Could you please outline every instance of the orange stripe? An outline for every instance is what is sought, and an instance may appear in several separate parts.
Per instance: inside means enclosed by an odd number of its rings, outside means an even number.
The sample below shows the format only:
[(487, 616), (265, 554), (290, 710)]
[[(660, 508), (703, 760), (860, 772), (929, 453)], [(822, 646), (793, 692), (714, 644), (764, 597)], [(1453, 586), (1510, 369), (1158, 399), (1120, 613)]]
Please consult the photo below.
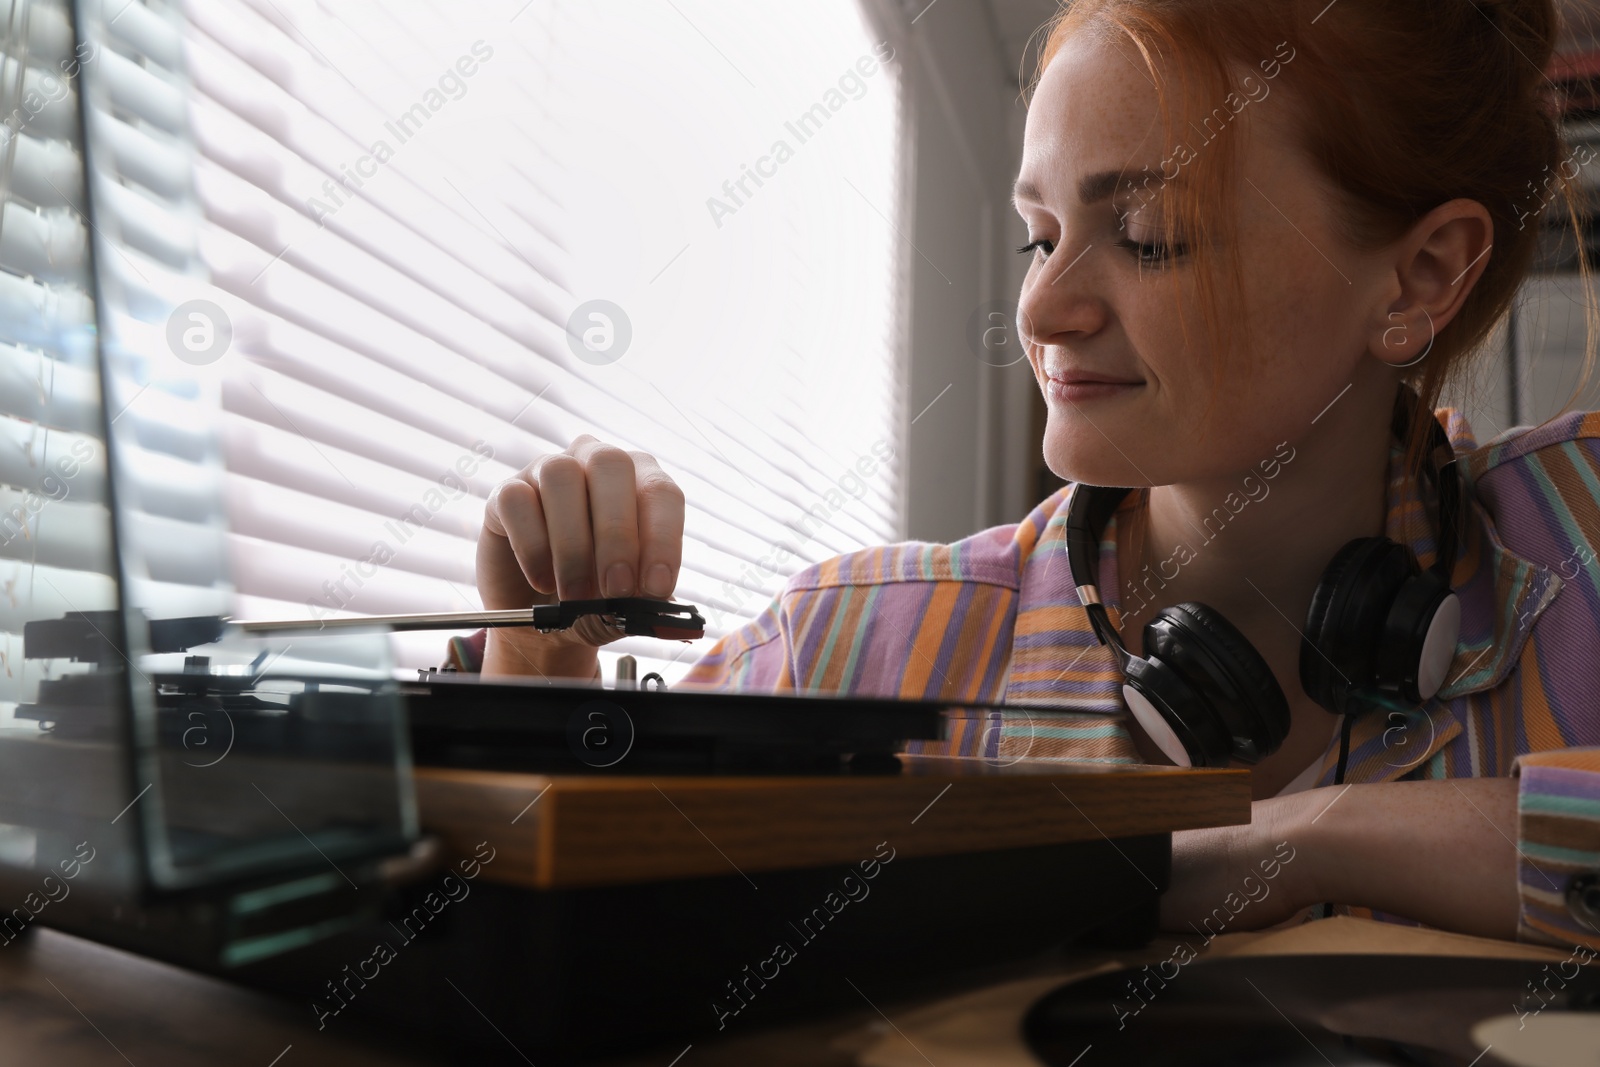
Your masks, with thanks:
[(1013, 540), (1019, 551), (1019, 558), (1024, 561), (1030, 556), (1036, 546), (1038, 533), (1036, 527), (1030, 521), (1020, 524)]
[(1112, 666), (1103, 666), (1097, 669), (1092, 664), (1092, 654), (1085, 656), (1085, 661), (1089, 666), (1066, 670), (1045, 669), (1013, 672), (1012, 677), (1013, 682), (1034, 682), (1059, 680), (1086, 681), (1103, 681), (1113, 675), (1121, 676)]
[(902, 698), (911, 699), (919, 698), (926, 694), (944, 636), (951, 624), (952, 617), (961, 589), (960, 583), (946, 582), (937, 584), (912, 645), (901, 687)]
[(1600, 772), (1600, 748), (1586, 748), (1551, 751), (1536, 751), (1522, 756), (1522, 765), (1549, 766)]
[(1527, 667), (1519, 671), (1522, 679), (1521, 694), (1521, 716), (1530, 749), (1534, 751), (1563, 748), (1566, 744), (1549, 703), (1538, 668), (1537, 631), (1537, 626), (1529, 632), (1520, 659)]
[(988, 619), (987, 633), (981, 641), (957, 641), (947, 673), (958, 682), (965, 677), (967, 683), (954, 695), (968, 699), (981, 699), (981, 689), (990, 659), (998, 643), (998, 632), (1004, 620), (1005, 610), (995, 594), (1008, 591), (982, 586), (974, 586), (963, 619), (967, 620)]
[[(1487, 713), (1493, 733), (1496, 763), (1494, 768), (1482, 767), (1482, 774), (1488, 776), (1504, 776), (1509, 774), (1511, 760), (1515, 750), (1515, 717), (1509, 687), (1497, 686), (1487, 692), (1481, 703), (1487, 707)], [(1479, 769), (1474, 767), (1474, 774), (1479, 773)]]

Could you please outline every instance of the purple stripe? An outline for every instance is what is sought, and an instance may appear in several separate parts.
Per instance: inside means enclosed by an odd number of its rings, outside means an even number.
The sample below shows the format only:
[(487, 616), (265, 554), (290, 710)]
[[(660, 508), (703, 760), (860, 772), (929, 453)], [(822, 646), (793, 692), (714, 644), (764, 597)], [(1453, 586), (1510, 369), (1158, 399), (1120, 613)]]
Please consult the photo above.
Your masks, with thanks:
[[(1545, 489), (1549, 474), (1539, 457), (1531, 456), (1524, 462), (1511, 469), (1515, 476), (1511, 483), (1521, 497), (1516, 502), (1514, 515), (1532, 518), (1535, 511), (1540, 521), (1536, 524), (1531, 522), (1518, 531), (1518, 554), (1534, 560), (1560, 560), (1566, 553), (1567, 533), (1560, 513), (1568, 510), (1564, 504), (1551, 500)], [(1506, 514), (1503, 504), (1500, 514)]]
[(794, 649), (795, 683), (802, 686), (809, 685), (815, 662), (821, 647), (825, 642), (840, 594), (836, 589), (809, 590), (803, 595), (795, 594), (787, 605), (789, 617), (796, 624), (802, 624), (806, 617), (810, 617), (808, 628), (803, 635), (801, 644)]
[(862, 649), (861, 660), (875, 664), (894, 683), (884, 691), (903, 696), (907, 673), (914, 656), (912, 651), (918, 626), (927, 612), (937, 586), (933, 583), (918, 581), (894, 588), (886, 588), (880, 595), (874, 609), (875, 622), (881, 622)]
[(1544, 795), (1570, 797), (1595, 798), (1600, 792), (1600, 772), (1545, 765), (1523, 766), (1521, 775), (1524, 780), (1522, 790)]
[(1050, 649), (1077, 649), (1098, 644), (1098, 640), (1092, 630), (1056, 630), (1015, 636), (1014, 647), (1019, 650)]

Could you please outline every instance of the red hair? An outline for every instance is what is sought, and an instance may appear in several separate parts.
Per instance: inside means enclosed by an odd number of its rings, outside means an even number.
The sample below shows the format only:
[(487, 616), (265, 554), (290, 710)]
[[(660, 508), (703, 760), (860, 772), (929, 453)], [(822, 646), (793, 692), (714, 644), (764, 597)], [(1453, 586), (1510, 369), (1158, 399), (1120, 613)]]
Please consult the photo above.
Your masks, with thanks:
[[(1430, 210), (1457, 197), (1482, 203), (1493, 221), (1493, 244), (1483, 271), (1452, 321), (1439, 332), (1427, 357), (1403, 373), (1420, 400), (1406, 452), (1406, 469), (1415, 476), (1423, 460), (1428, 423), (1444, 386), (1464, 371), (1486, 344), (1532, 267), (1545, 208), (1556, 193), (1565, 200), (1574, 233), (1581, 233), (1574, 203), (1576, 169), (1559, 130), (1561, 101), (1548, 78), (1558, 21), (1552, 0), (1207, 0), (1067, 0), (1049, 23), (1033, 83), (1069, 36), (1086, 31), (1115, 45), (1132, 43), (1157, 88), (1166, 141), (1176, 155), (1194, 131), (1223, 130), (1184, 161), (1163, 214), (1169, 244), (1181, 233), (1195, 265), (1195, 279), (1220, 386), (1225, 363), (1248, 327), (1241, 319), (1243, 290), (1231, 197), (1237, 138), (1226, 136), (1230, 94), (1243, 99), (1249, 78), (1272, 78), (1286, 92), (1299, 147), (1340, 194), (1333, 215), (1351, 244), (1368, 251), (1393, 242)], [(1588, 381), (1595, 354), (1588, 342), (1582, 379), (1567, 404), (1571, 405)], [(1166, 186), (1168, 166), (1144, 179), (1144, 188)], [(1594, 335), (1593, 309), (1586, 300), (1588, 335)], [(1588, 269), (1579, 255), (1583, 289), (1588, 290)], [(1174, 115), (1173, 89), (1184, 113)]]

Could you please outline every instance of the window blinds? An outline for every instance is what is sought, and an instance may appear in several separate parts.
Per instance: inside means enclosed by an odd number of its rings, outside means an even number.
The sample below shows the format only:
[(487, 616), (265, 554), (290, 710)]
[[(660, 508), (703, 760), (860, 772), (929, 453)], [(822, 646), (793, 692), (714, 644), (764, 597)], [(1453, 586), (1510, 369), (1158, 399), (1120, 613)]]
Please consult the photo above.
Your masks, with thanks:
[(23, 655), (22, 626), (33, 619), (58, 617), (71, 610), (103, 610), (117, 607), (105, 489), (105, 461), (87, 256), (88, 232), (82, 215), (83, 161), (75, 146), (79, 128), (77, 92), (83, 62), (95, 54), (78, 52), (65, 0), (29, 3), (0, 0), (0, 216), (0, 725), (9, 725), (17, 703), (36, 700), (39, 679), (70, 666), (52, 661), (26, 661)]
[(199, 320), (215, 328), (214, 295), (197, 247), (199, 212), (193, 184), (194, 153), (188, 123), (180, 9), (168, 0), (87, 0), (78, 6), (84, 55), (84, 132), (103, 358), (102, 374), (111, 435), (119, 553), (126, 606), (151, 618), (228, 614), (232, 588), (227, 572), (226, 517), (222, 502), (219, 379), (205, 354), (184, 343), (194, 309), (203, 310)]
[[(898, 451), (904, 404), (896, 339), (903, 242), (897, 234), (900, 107), (895, 69), (853, 0), (829, 0), (794, 11), (780, 5), (562, 3), (540, 0), (485, 4), (209, 0), (188, 3), (184, 43), (203, 255), (232, 337), (218, 363), (229, 546), (239, 617), (476, 609), (472, 551), (488, 491), (538, 454), (563, 449), (579, 432), (657, 455), (689, 500), (683, 570), (675, 595), (707, 613), (708, 638), (683, 648), (632, 638), (607, 646), (603, 659), (628, 651), (673, 682), (718, 636), (756, 616), (794, 570), (846, 550), (896, 539), (901, 523)], [(395, 635), (400, 663), (438, 663), (445, 634)], [(597, 353), (581, 342), (596, 321), (614, 347)]]

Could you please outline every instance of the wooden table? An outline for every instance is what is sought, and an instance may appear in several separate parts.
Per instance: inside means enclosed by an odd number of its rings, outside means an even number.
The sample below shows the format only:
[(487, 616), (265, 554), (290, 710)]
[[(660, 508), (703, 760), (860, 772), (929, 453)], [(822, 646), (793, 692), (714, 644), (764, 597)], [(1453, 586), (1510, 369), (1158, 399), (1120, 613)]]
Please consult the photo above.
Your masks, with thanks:
[(0, 952), (0, 1063), (7, 1067), (50, 1063), (56, 1067), (114, 1067), (128, 1062), (141, 1067), (353, 1067), (419, 1067), (450, 1062), (444, 1048), (420, 1046), (416, 1041), (355, 1020), (319, 1032), (303, 1002), (283, 1000), (215, 978), (48, 929), (35, 929)]

